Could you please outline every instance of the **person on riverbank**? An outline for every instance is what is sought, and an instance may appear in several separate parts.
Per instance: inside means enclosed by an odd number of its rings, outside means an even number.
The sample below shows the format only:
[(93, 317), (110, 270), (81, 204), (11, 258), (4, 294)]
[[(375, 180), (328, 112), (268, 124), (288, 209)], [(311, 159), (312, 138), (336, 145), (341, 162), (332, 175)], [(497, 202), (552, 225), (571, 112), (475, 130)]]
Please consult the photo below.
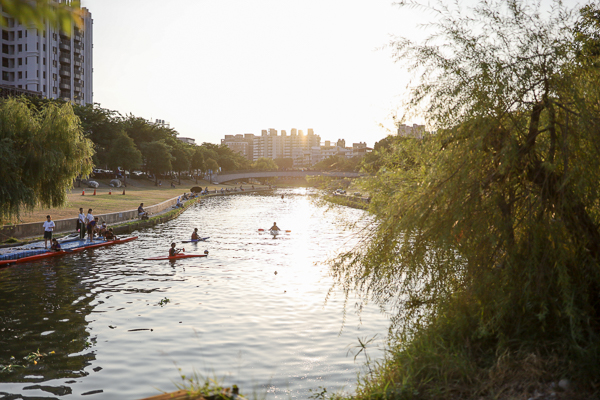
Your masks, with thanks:
[(85, 235), (87, 227), (86, 218), (82, 208), (79, 209), (78, 224), (78, 229), (80, 241), (81, 240), (85, 239)]
[(47, 250), (48, 246), (48, 241), (52, 242), (52, 237), (53, 231), (55, 227), (55, 223), (52, 220), (50, 215), (47, 215), (47, 220), (43, 223), (44, 231), (45, 247)]
[(143, 203), (140, 203), (140, 205), (138, 208), (138, 217), (141, 219), (148, 219), (148, 217), (147, 213), (144, 209), (143, 207)]
[(93, 240), (93, 225), (91, 225), (94, 220), (94, 217), (92, 213), (93, 209), (88, 209), (88, 211), (86, 217), (86, 229), (88, 236), (88, 240)]
[(191, 240), (199, 240), (200, 238), (198, 234), (198, 228), (195, 228), (194, 231), (191, 236)]
[(273, 231), (280, 231), (280, 229), (276, 224), (276, 222), (274, 222), (273, 226), (268, 230)]
[(99, 236), (105, 237), (105, 235), (107, 231), (108, 228), (106, 223), (104, 220), (100, 226), (99, 225), (98, 232)]
[(171, 247), (169, 250), (169, 257), (173, 257), (178, 254), (184, 251), (183, 249), (176, 249), (176, 243), (173, 242), (171, 245)]
[(53, 251), (61, 251), (61, 246), (59, 242), (58, 242), (56, 238), (53, 238), (52, 241), (51, 248), (49, 248)]

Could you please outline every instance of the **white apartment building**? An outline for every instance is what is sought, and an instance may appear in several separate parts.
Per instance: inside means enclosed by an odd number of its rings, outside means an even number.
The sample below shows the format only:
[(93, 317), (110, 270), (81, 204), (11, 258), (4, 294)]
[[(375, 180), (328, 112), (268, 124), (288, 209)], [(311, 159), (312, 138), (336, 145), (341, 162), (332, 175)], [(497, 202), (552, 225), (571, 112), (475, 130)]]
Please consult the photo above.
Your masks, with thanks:
[(83, 21), (82, 30), (73, 24), (70, 36), (56, 28), (46, 25), (44, 29), (39, 32), (34, 26), (25, 26), (20, 24), (8, 14), (1, 11), (7, 22), (6, 26), (2, 28), (2, 57), (0, 83), (3, 87), (8, 87), (30, 91), (44, 98), (65, 100), (78, 104), (93, 104), (93, 59), (92, 55), (93, 45), (93, 22), (90, 11), (85, 7), (80, 10)]
[(423, 139), (425, 133), (425, 126), (423, 125), (414, 124), (410, 126), (404, 124), (400, 124), (398, 127), (398, 136), (408, 137), (412, 137), (418, 139)]

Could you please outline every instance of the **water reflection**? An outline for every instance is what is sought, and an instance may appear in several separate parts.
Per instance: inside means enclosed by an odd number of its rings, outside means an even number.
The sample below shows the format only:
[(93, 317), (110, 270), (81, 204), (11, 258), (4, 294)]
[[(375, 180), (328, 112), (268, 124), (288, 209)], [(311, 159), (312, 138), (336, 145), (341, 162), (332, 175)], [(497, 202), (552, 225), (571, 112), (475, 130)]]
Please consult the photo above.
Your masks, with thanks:
[[(0, 392), (42, 397), (92, 395), (96, 398), (138, 398), (158, 394), (156, 389), (173, 390), (178, 377), (175, 362), (187, 375), (194, 370), (223, 379), (225, 384), (238, 384), (244, 393), (267, 393), (269, 398), (307, 398), (309, 389), (324, 385), (330, 392), (342, 388), (352, 392), (359, 367), (347, 353), (348, 346), (357, 344), (357, 337), (385, 334), (387, 321), (376, 308), (367, 308), (363, 315), (364, 325), (353, 313), (343, 314), (344, 297), (335, 291), (325, 305), (324, 300), (331, 283), (324, 260), (354, 240), (351, 232), (344, 231), (342, 217), (357, 220), (363, 211), (342, 208), (332, 214), (314, 205), (302, 190), (286, 190), (270, 195), (240, 195), (206, 199), (181, 215), (178, 219), (141, 232), (138, 240), (121, 245), (79, 253), (59, 259), (0, 270), (0, 316), (3, 320), (0, 336), (0, 363), (6, 366), (12, 356), (22, 364), (23, 358), (36, 351), (47, 354), (35, 364), (0, 375)], [(171, 242), (186, 240), (196, 226), (202, 237), (210, 236), (210, 241), (185, 245), (187, 252), (201, 253), (209, 249), (210, 257), (170, 261), (141, 261), (146, 257), (166, 254)], [(276, 236), (258, 233), (259, 228), (268, 229), (275, 220), (282, 229), (292, 231)]]

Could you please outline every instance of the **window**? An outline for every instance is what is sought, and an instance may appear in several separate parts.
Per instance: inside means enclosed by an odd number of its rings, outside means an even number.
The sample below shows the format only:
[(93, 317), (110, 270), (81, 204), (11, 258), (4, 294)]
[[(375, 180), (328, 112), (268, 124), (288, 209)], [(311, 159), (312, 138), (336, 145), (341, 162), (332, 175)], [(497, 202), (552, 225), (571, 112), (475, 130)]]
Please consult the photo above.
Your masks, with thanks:
[(18, 85), (18, 88), (22, 88), (22, 85)]
[(22, 73), (20, 70), (18, 73), (18, 79), (22, 79)]
[(40, 65), (39, 64), (39, 56), (36, 56), (36, 64)]
[(53, 87), (53, 93), (56, 94), (57, 94), (57, 88), (55, 87)]
[(39, 78), (39, 70), (36, 70), (36, 77)]
[(57, 40), (57, 34), (55, 33), (53, 33), (53, 39), (56, 40)]
[(28, 59), (26, 56), (25, 61), (26, 66), (28, 63)]
[(28, 49), (28, 46), (26, 42), (25, 47), (25, 51), (29, 50)]
[(42, 33), (43, 38), (47, 37), (46, 36), (46, 32), (44, 30)]
[(46, 59), (44, 56), (43, 61), (43, 65), (46, 65)]
[(56, 54), (57, 52), (57, 47), (54, 46), (53, 49), (53, 53)]
[(18, 31), (18, 38), (22, 38), (23, 37), (22, 33), (24, 33), (22, 31)]
[(39, 50), (39, 43), (40, 42), (36, 43), (36, 50), (40, 51)]
[(25, 76), (26, 80), (28, 76), (28, 72), (26, 71), (25, 71)]
[(46, 85), (43, 85), (43, 92), (46, 92)]
[[(43, 71), (43, 78), (46, 79), (46, 71)], [(44, 90), (45, 92), (45, 89)]]
[(23, 44), (18, 44), (18, 52), (22, 52), (22, 47), (23, 49), (22, 45)]
[(53, 80), (56, 81), (57, 79), (57, 74), (54, 73), (53, 76)]
[(55, 60), (52, 61), (53, 67), (57, 67), (57, 61)]
[(19, 67), (21, 65), (23, 65), (22, 62), (22, 58), (18, 58), (18, 63)]
[(46, 49), (46, 44), (43, 44), (43, 50), (45, 53)]

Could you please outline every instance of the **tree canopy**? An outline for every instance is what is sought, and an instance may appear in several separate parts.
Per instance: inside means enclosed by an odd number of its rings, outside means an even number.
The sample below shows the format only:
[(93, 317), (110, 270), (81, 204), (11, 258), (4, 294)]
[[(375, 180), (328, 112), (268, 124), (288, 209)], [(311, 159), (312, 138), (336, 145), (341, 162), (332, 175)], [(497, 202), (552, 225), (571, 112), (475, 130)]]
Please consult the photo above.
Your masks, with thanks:
[[(355, 289), (393, 312), (394, 334), (400, 343), (389, 362), (395, 366), (394, 377), (383, 373), (373, 378), (373, 386), (392, 388), (398, 396), (418, 390), (426, 398), (446, 398), (457, 384), (445, 384), (447, 375), (456, 378), (453, 382), (467, 382), (476, 374), (489, 377), (500, 356), (522, 351), (514, 357), (525, 379), (531, 378), (524, 352), (541, 352), (571, 362), (545, 367), (548, 376), (575, 376), (584, 380), (599, 377), (600, 353), (600, 176), (597, 172), (600, 165), (600, 71), (596, 63), (581, 60), (582, 51), (593, 54), (594, 36), (576, 28), (597, 25), (598, 7), (576, 14), (557, 2), (548, 11), (529, 1), (481, 1), (466, 14), (459, 8), (438, 3), (432, 36), (422, 44), (399, 38), (393, 44), (398, 60), (405, 63), (420, 79), (411, 89), (408, 107), (423, 116), (436, 133), (422, 140), (393, 141), (388, 152), (381, 152), (382, 164), (377, 176), (364, 182), (372, 196), (370, 209), (376, 219), (360, 246), (333, 262), (333, 272), (340, 286), (348, 292)], [(462, 386), (460, 397), (475, 396), (480, 387)]]
[(91, 172), (93, 151), (92, 142), (84, 136), (78, 119), (75, 115), (70, 104), (46, 103), (39, 110), (24, 99), (9, 99), (0, 101), (0, 182), (0, 220), (5, 220), (19, 216), (22, 211), (29, 210), (38, 205), (45, 207), (57, 207), (65, 205), (67, 191), (77, 176), (86, 176)]

